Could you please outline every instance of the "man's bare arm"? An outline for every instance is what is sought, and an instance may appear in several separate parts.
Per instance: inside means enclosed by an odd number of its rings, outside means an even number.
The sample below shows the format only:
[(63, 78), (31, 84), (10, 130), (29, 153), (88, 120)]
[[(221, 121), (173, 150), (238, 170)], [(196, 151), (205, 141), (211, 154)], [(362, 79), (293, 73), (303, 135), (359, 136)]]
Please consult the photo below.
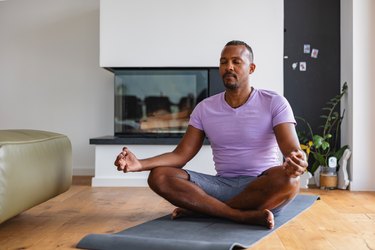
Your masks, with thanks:
[(150, 170), (156, 167), (176, 167), (181, 168), (197, 154), (203, 144), (204, 136), (205, 138), (204, 132), (189, 125), (185, 134), (178, 145), (173, 151), (146, 159), (138, 160), (135, 155), (126, 148), (117, 156), (115, 163), (119, 171), (128, 172), (132, 172)]
[(286, 169), (289, 174), (294, 177), (299, 176), (304, 173), (308, 165), (307, 161), (306, 161), (304, 152), (301, 150), (300, 145), (295, 129), (295, 125), (291, 123), (284, 123), (277, 125), (274, 129), (278, 144), (285, 158), (286, 164)]

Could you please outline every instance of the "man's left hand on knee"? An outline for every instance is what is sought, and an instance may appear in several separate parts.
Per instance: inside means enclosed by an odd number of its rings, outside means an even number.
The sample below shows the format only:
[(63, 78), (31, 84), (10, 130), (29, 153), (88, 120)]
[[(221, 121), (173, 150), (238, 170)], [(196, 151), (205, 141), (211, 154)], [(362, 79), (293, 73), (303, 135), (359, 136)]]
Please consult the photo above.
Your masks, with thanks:
[(308, 166), (305, 153), (301, 150), (295, 150), (297, 151), (292, 151), (289, 155), (285, 157), (284, 167), (286, 170), (287, 174), (291, 176), (292, 177), (296, 177), (302, 175), (306, 170)]

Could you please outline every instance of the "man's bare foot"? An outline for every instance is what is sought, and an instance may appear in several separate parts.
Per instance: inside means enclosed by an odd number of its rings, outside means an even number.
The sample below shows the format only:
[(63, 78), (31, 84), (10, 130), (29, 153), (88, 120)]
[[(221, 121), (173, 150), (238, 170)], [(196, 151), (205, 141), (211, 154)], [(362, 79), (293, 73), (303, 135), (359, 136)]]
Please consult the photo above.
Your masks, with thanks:
[(172, 219), (175, 219), (183, 217), (190, 216), (194, 215), (195, 213), (189, 210), (181, 208), (177, 207), (179, 208), (174, 209), (174, 211), (172, 213)]
[[(238, 222), (244, 224), (257, 225), (264, 226), (270, 229), (274, 228), (274, 217), (273, 213), (269, 210), (267, 209), (263, 209), (265, 210), (257, 210), (243, 211), (241, 212), (241, 216), (237, 219), (234, 220)], [(179, 208), (174, 209), (171, 216), (172, 219), (177, 219), (182, 217), (191, 216), (197, 216), (197, 214), (189, 210), (182, 208), (177, 207)]]
[(237, 221), (241, 223), (254, 225), (258, 225), (265, 226), (271, 230), (274, 226), (274, 217), (273, 213), (269, 210), (267, 209), (263, 209), (265, 210), (259, 210), (243, 211), (242, 215)]

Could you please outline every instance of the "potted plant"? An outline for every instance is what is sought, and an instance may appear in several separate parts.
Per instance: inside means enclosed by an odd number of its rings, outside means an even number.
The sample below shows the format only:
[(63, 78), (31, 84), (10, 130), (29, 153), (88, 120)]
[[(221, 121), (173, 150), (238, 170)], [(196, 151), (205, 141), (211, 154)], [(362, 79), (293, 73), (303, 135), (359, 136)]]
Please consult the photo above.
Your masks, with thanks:
[[(339, 161), (348, 145), (340, 147), (339, 143), (339, 139), (341, 123), (345, 114), (345, 110), (340, 114), (337, 110), (337, 108), (340, 103), (341, 99), (346, 93), (348, 88), (345, 82), (340, 93), (328, 101), (323, 109), (323, 114), (320, 116), (323, 120), (320, 133), (314, 133), (308, 121), (301, 117), (296, 116), (296, 119), (302, 121), (305, 126), (306, 130), (298, 130), (298, 136), (301, 143), (301, 148), (306, 152), (310, 165), (308, 169), (309, 172), (314, 175), (317, 186), (319, 186), (319, 180), (320, 168), (328, 167), (328, 162), (331, 156), (337, 158), (332, 160)], [(310, 154), (313, 156), (311, 160)]]

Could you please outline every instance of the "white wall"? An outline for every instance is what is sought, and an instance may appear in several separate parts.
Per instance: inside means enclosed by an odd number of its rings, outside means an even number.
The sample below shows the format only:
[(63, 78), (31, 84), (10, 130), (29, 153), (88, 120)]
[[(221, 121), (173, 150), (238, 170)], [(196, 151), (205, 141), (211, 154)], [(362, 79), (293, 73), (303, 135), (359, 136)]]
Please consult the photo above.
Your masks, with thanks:
[(101, 0), (100, 35), (100, 63), (102, 67), (157, 66), (218, 66), (220, 53), (226, 42), (236, 39), (246, 41), (253, 47), (257, 68), (252, 77), (252, 83), (255, 87), (270, 89), (283, 93), (283, 1), (275, 0), (237, 0), (233, 3), (226, 0), (190, 0), (186, 1), (166, 0), (139, 0), (135, 1), (125, 0)]
[(344, 122), (342, 138), (343, 138), (343, 143), (351, 145), (352, 155), (350, 162), (351, 170), (351, 179), (350, 190), (375, 190), (375, 172), (373, 154), (373, 144), (375, 140), (375, 101), (374, 97), (375, 91), (375, 73), (374, 69), (375, 61), (375, 31), (374, 27), (375, 19), (375, 1), (371, 0), (356, 1), (352, 0), (341, 0), (342, 31), (342, 56), (341, 82), (347, 81), (349, 85), (349, 92), (348, 97), (345, 101), (347, 110), (347, 118)]
[(99, 0), (12, 0), (10, 1), (0, 1), (0, 129), (10, 129), (23, 128), (48, 130), (66, 134), (70, 138), (73, 148), (73, 164), (74, 172), (84, 174), (93, 173), (94, 163), (94, 147), (89, 144), (89, 138), (113, 134), (113, 74), (99, 67)]
[(375, 190), (375, 172), (373, 154), (373, 143), (375, 140), (375, 98), (374, 100), (375, 89), (374, 85), (375, 81), (375, 73), (374, 69), (375, 61), (375, 31), (374, 27), (375, 19), (375, 1), (371, 0), (364, 0), (360, 1), (353, 1), (353, 161), (353, 177), (351, 185), (351, 190)]
[[(347, 82), (348, 86), (348, 91), (346, 95), (342, 97), (341, 106), (341, 114), (345, 109), (345, 115), (341, 127), (341, 145), (350, 145), (350, 150), (352, 150), (353, 140), (353, 72), (353, 15), (352, 0), (341, 0), (341, 21), (341, 66), (341, 83)], [(349, 175), (352, 176), (353, 156), (349, 157)]]

